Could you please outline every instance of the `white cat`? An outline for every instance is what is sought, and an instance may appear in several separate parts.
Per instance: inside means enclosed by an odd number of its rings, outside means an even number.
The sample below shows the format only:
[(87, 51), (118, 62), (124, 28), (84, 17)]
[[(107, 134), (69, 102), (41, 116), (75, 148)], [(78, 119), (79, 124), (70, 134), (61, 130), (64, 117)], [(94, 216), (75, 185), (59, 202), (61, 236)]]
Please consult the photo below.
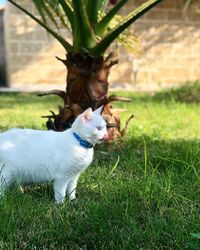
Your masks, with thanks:
[(93, 112), (91, 108), (89, 108), (76, 118), (71, 128), (63, 132), (45, 131), (41, 131), (29, 129), (12, 129), (6, 132), (0, 134), (0, 195), (4, 195), (6, 187), (16, 184), (24, 185), (36, 183), (53, 182), (54, 194), (56, 202), (59, 203), (63, 202), (67, 192), (71, 201), (76, 198), (75, 193), (78, 179), (81, 173), (89, 166), (93, 159), (93, 146), (97, 143), (99, 143), (108, 138), (106, 127), (106, 123), (100, 114), (102, 110), (102, 107)]

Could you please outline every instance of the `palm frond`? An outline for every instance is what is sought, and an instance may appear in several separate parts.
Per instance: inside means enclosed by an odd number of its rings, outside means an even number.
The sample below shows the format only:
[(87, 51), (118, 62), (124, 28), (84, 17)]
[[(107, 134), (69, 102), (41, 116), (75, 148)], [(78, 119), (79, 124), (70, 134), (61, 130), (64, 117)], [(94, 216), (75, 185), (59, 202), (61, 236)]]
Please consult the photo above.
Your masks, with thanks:
[(52, 10), (51, 6), (47, 3), (50, 1), (44, 1), (42, 2), (38, 0), (33, 0), (33, 2), (41, 17), (44, 24), (45, 22), (46, 26), (48, 21), (49, 21), (49, 18), (52, 23), (53, 23), (57, 30), (59, 30), (59, 26), (57, 22), (56, 21), (54, 13)]
[(91, 53), (95, 56), (103, 54), (105, 51), (116, 38), (126, 29), (135, 21), (143, 15), (152, 8), (162, 1), (163, 0), (149, 0), (134, 10), (127, 16), (123, 19), (123, 22), (116, 27), (111, 31), (99, 42), (97, 46), (91, 50)]
[(105, 14), (105, 10), (108, 4), (109, 0), (101, 0), (98, 7), (99, 13), (100, 18), (103, 18), (101, 17)]
[(117, 38), (116, 42), (123, 46), (128, 52), (132, 54), (136, 57), (141, 57), (144, 53), (143, 48), (142, 50), (141, 39), (137, 35), (131, 34), (122, 34)]
[[(60, 25), (61, 25), (66, 28), (68, 29), (69, 27), (69, 21), (67, 22), (66, 18), (63, 11), (62, 7), (54, 0), (46, 0), (47, 3), (49, 8), (52, 13), (52, 18), (53, 18), (55, 23), (56, 23), (56, 28), (59, 29), (60, 29)], [(59, 26), (58, 23), (56, 21), (56, 18), (60, 18), (58, 19), (60, 20)]]
[(88, 19), (92, 27), (94, 27), (98, 21), (98, 16), (99, 6), (99, 2), (101, 2), (101, 0), (87, 0), (86, 9)]
[(83, 52), (84, 50), (88, 50), (96, 45), (96, 38), (94, 34), (93, 30), (90, 24), (87, 16), (86, 9), (84, 3), (84, 1), (82, 0), (76, 1), (78, 0), (72, 0), (72, 2), (74, 13), (74, 21), (75, 27), (73, 37), (73, 42), (74, 48), (76, 52)]
[(60, 0), (58, 1), (60, 5), (61, 5), (64, 12), (68, 19), (71, 26), (71, 29), (74, 30), (74, 18), (73, 11), (68, 3), (64, 0)]
[(126, 4), (128, 0), (122, 0), (120, 1), (105, 15), (95, 27), (95, 31), (96, 35), (100, 36), (101, 37), (102, 37), (107, 29), (108, 26), (111, 21), (122, 7)]
[(33, 2), (40, 15), (43, 22), (44, 23), (46, 24), (46, 16), (44, 12), (45, 12), (44, 5), (45, 7), (45, 2), (44, 1), (40, 2), (39, 0), (33, 0)]
[[(129, 28), (125, 30), (116, 38), (116, 42), (115, 40), (117, 46), (121, 45), (123, 47), (130, 53), (137, 57), (141, 57), (143, 55), (142, 42), (139, 36), (137, 34), (136, 35), (132, 29)], [(109, 24), (107, 32), (108, 32), (121, 23), (122, 23), (123, 19), (124, 18), (120, 15), (115, 15), (115, 16)]]
[[(74, 51), (79, 53), (83, 53), (87, 52), (94, 56), (99, 56), (105, 53), (106, 50), (115, 39), (129, 50), (135, 54), (137, 54), (136, 50), (139, 49), (139, 40), (137, 40), (135, 34), (130, 36), (130, 32), (123, 33), (133, 22), (139, 18), (145, 13), (163, 0), (149, 0), (133, 11), (125, 17), (120, 17), (117, 13), (125, 4), (129, 0), (121, 0), (111, 9), (106, 14), (106, 8), (110, 0), (47, 0), (43, 1), (39, 0), (32, 0), (41, 18), (35, 16), (21, 5), (16, 3), (16, 0), (7, 0), (34, 20), (61, 43), (66, 51)], [(67, 42), (61, 33), (61, 27), (68, 28), (72, 34), (73, 40), (73, 45)]]

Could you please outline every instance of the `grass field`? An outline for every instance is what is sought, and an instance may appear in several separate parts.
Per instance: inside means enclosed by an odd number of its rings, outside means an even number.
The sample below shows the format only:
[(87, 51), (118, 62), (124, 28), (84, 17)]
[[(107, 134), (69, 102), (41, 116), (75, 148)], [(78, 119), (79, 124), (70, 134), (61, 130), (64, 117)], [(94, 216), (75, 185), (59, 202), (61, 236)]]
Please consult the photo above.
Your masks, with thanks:
[[(121, 115), (123, 124), (130, 114), (134, 113), (135, 117), (130, 126), (127, 135), (120, 143), (109, 146), (105, 145), (96, 148), (94, 162), (79, 180), (78, 189), (78, 199), (72, 203), (66, 202), (60, 206), (56, 205), (53, 200), (53, 194), (51, 185), (45, 185), (26, 187), (24, 195), (15, 189), (9, 192), (6, 200), (0, 200), (0, 249), (118, 249), (200, 249), (200, 243), (198, 239), (200, 231), (200, 87), (198, 83), (190, 87), (184, 87), (178, 90), (161, 92), (154, 95), (142, 94), (120, 93), (133, 99), (132, 103), (118, 103), (114, 106), (128, 110)], [(54, 110), (61, 101), (55, 97), (46, 97), (40, 98), (33, 94), (0, 94), (0, 131), (13, 127), (26, 127), (38, 129), (45, 129), (45, 120), (39, 117), (48, 114), (48, 110)], [(196, 234), (196, 238), (192, 237), (192, 233)]]

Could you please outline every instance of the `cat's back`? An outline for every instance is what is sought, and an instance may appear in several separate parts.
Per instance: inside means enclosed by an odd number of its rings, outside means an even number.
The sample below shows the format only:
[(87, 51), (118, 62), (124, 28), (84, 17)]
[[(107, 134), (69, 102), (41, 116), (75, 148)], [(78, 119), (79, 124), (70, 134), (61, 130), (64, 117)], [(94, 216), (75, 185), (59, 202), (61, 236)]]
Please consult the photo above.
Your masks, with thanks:
[(52, 131), (39, 130), (29, 129), (24, 129), (14, 128), (2, 133), (0, 133), (0, 151), (11, 151), (22, 148), (25, 150), (29, 149), (30, 150), (34, 148), (35, 149), (42, 147), (49, 147), (53, 144), (55, 144), (58, 139), (59, 135), (59, 133)]
[(13, 128), (9, 130), (2, 133), (0, 133), (0, 145), (6, 141), (15, 142), (15, 143), (20, 142), (27, 140), (27, 139), (32, 140), (35, 138), (39, 138), (47, 136), (47, 131), (49, 135), (52, 132), (48, 131), (38, 130), (31, 129), (27, 129)]
[(31, 129), (23, 129), (17, 128), (13, 128), (11, 129), (10, 129), (4, 132), (0, 133), (0, 142), (1, 142), (8, 139), (13, 140), (17, 140), (32, 136), (40, 133), (41, 134), (40, 132), (44, 132), (42, 131)]
[[(20, 165), (24, 167), (24, 168), (28, 166), (32, 169), (34, 165), (42, 166), (46, 166), (50, 164), (50, 162), (54, 163), (58, 161), (58, 157), (63, 149), (62, 145), (65, 140), (64, 137), (67, 137), (62, 132), (58, 132), (45, 130), (23, 129), (12, 129), (7, 131), (0, 134), (0, 163), (2, 162), (6, 164), (11, 166)], [(64, 150), (68, 151), (67, 148)]]
[(16, 161), (23, 161), (23, 165), (26, 165), (27, 163), (34, 162), (39, 165), (49, 165), (51, 160), (52, 164), (59, 162), (62, 166), (68, 165), (70, 166), (75, 165), (79, 168), (89, 165), (92, 160), (93, 156), (93, 149), (88, 150), (79, 145), (79, 142), (75, 138), (72, 133), (70, 129), (63, 132), (58, 132), (46, 130), (20, 129), (11, 129), (7, 131), (0, 134), (0, 161), (3, 160), (8, 162), (12, 162), (12, 165)]

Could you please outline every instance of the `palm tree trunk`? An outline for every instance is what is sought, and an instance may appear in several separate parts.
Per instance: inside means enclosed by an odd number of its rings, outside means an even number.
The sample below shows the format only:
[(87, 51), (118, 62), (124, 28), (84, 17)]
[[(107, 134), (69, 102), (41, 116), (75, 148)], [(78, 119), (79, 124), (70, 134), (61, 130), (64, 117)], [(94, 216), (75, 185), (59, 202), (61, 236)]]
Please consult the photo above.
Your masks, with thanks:
[[(52, 94), (58, 95), (63, 99), (64, 105), (59, 107), (59, 113), (57, 114), (51, 111), (52, 115), (42, 117), (49, 118), (46, 124), (48, 129), (58, 131), (62, 131), (70, 127), (76, 117), (87, 108), (90, 107), (94, 110), (103, 105), (104, 107), (103, 116), (107, 122), (109, 137), (111, 141), (123, 135), (126, 129), (121, 130), (120, 121), (120, 117), (113, 110), (110, 102), (115, 101), (130, 101), (130, 99), (118, 97), (113, 95), (108, 98), (108, 77), (110, 69), (113, 65), (119, 63), (112, 52), (105, 58), (102, 56), (95, 58), (86, 53), (84, 55), (69, 52), (64, 60), (56, 58), (64, 63), (67, 69), (66, 91), (55, 90), (39, 94), (42, 96)], [(126, 125), (127, 128), (128, 123)]]

